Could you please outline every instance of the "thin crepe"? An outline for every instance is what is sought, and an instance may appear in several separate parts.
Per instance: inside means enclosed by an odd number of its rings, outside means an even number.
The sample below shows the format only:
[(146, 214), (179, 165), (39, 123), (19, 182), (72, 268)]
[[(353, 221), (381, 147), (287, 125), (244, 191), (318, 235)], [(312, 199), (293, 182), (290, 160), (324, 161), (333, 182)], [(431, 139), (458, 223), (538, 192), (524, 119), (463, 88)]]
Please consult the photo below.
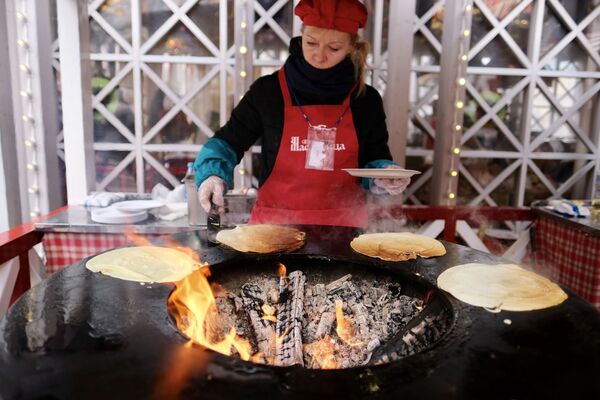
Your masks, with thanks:
[(180, 251), (171, 248), (146, 246), (129, 247), (112, 250), (94, 257), (87, 261), (86, 266), (89, 270), (116, 278), (125, 280), (141, 282), (174, 282), (179, 281), (199, 267), (198, 263), (190, 256)]
[(509, 311), (527, 311), (547, 308), (561, 303), (569, 297), (560, 287), (547, 279), (533, 272), (526, 270), (515, 264), (505, 264), (491, 265), (475, 263), (470, 263), (453, 267), (440, 274), (437, 281), (438, 287), (450, 293), (455, 297), (464, 302), (472, 305)]
[(304, 245), (305, 233), (297, 229), (278, 225), (263, 224), (261, 225), (253, 225), (239, 226), (233, 229), (219, 231), (216, 237), (217, 241), (241, 252), (268, 253), (288, 252), (296, 250), (300, 248)]
[(389, 232), (387, 233), (377, 233), (363, 234), (352, 240), (350, 244), (353, 249), (357, 252), (368, 256), (382, 259), (388, 261), (403, 261), (416, 258), (418, 256), (425, 258), (444, 255), (446, 251), (442, 243), (430, 237), (406, 232)]

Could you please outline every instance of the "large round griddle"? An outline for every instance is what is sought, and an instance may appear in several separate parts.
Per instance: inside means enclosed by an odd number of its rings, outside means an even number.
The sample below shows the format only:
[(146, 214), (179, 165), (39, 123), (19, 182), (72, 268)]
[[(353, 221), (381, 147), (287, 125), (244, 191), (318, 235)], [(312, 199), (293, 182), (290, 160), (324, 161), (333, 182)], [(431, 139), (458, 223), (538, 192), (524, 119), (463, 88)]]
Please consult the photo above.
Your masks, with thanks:
[[(0, 322), (0, 399), (58, 398), (98, 399), (165, 398), (283, 398), (442, 398), (446, 399), (483, 398), (596, 398), (600, 392), (600, 311), (569, 291), (569, 299), (559, 306), (537, 311), (492, 313), (446, 297), (454, 312), (454, 323), (449, 333), (431, 349), (392, 363), (373, 367), (338, 370), (308, 370), (295, 367), (279, 368), (253, 364), (185, 344), (186, 340), (176, 329), (167, 311), (166, 302), (173, 286), (158, 284), (144, 285), (92, 273), (86, 269), (84, 259), (43, 281), (19, 299)], [(442, 257), (394, 263), (375, 260), (352, 252), (348, 244), (357, 231), (345, 228), (325, 227), (306, 227), (307, 245), (294, 254), (280, 256), (283, 261), (313, 257), (360, 264), (392, 273), (401, 270), (403, 275), (434, 285), (438, 275), (451, 266), (471, 262), (498, 263), (507, 261), (466, 247), (445, 243), (448, 253)], [(197, 250), (201, 257), (216, 268), (241, 264), (246, 260), (273, 260), (279, 256), (261, 256), (240, 254), (223, 246), (213, 246), (203, 240), (204, 231), (177, 235), (176, 240)]]

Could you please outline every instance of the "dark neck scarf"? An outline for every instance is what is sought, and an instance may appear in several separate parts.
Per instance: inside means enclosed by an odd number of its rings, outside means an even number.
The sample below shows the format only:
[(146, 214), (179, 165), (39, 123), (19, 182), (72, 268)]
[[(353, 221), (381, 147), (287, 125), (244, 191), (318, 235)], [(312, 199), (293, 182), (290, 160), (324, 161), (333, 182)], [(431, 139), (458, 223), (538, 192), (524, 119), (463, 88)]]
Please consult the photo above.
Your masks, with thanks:
[(327, 69), (319, 69), (312, 66), (305, 60), (302, 52), (301, 41), (301, 37), (294, 37), (290, 43), (290, 55), (284, 65), (285, 70), (288, 83), (294, 91), (309, 95), (315, 95), (320, 97), (333, 98), (344, 98), (350, 91), (356, 82), (354, 74), (354, 66), (350, 58), (346, 57), (343, 61), (332, 67)]

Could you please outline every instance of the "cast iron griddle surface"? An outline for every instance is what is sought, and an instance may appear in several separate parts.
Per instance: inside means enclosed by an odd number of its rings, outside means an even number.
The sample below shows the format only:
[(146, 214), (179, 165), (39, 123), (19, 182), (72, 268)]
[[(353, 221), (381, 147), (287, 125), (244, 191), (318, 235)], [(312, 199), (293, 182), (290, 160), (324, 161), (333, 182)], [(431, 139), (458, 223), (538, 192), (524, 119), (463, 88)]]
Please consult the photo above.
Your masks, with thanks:
[[(92, 273), (86, 269), (82, 260), (45, 280), (22, 296), (0, 322), (0, 399), (60, 398), (70, 399), (197, 398), (207, 399), (242, 398), (407, 398), (479, 399), (484, 398), (520, 399), (529, 398), (597, 398), (600, 392), (600, 313), (588, 303), (568, 291), (569, 299), (560, 306), (532, 312), (503, 312), (496, 314), (451, 299), (457, 321), (450, 333), (433, 349), (388, 365), (345, 370), (314, 371), (297, 368), (278, 368), (256, 365), (184, 345), (186, 341), (177, 331), (166, 310), (166, 300), (173, 287), (159, 284), (142, 285)], [(358, 261), (374, 267), (414, 274), (434, 284), (438, 275), (448, 267), (469, 262), (500, 263), (499, 258), (461, 246), (445, 243), (448, 252), (444, 257), (396, 263), (381, 262), (353, 253), (348, 244), (356, 232), (348, 228), (306, 227), (308, 243), (300, 252), (281, 258), (286, 261), (313, 255), (325, 255), (334, 260)], [(177, 236), (178, 241), (198, 250), (203, 259), (211, 264), (258, 258), (217, 246), (210, 247), (202, 238), (200, 231)]]

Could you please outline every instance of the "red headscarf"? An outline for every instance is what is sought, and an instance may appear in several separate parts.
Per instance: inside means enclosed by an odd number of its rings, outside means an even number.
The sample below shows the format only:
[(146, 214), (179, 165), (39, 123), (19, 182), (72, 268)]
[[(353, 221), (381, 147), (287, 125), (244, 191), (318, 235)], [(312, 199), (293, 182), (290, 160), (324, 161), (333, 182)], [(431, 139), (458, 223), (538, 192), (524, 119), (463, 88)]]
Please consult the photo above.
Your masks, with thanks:
[(368, 14), (367, 10), (363, 4), (357, 0), (301, 0), (295, 9), (295, 14), (299, 16), (305, 25), (313, 26), (345, 32), (352, 34), (356, 34), (359, 28), (363, 28), (366, 23)]

